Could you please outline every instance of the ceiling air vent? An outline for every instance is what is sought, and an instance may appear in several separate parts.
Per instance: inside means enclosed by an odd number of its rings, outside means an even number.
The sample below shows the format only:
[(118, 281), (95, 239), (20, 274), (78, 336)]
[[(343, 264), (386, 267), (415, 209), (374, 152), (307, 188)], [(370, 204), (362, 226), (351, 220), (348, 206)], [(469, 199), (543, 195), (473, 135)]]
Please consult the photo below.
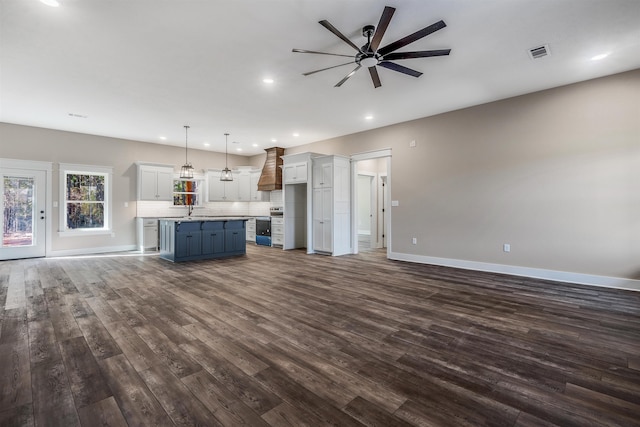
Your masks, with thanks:
[(537, 59), (550, 55), (549, 45), (543, 45), (528, 50), (529, 56), (533, 59)]

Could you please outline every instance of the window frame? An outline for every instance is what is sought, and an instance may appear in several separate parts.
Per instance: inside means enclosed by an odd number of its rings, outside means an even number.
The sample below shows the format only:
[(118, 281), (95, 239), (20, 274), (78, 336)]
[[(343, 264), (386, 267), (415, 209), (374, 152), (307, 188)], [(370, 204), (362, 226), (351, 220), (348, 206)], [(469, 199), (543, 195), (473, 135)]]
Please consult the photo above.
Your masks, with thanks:
[[(58, 235), (62, 237), (80, 236), (113, 235), (112, 226), (112, 186), (113, 168), (106, 166), (99, 166), (59, 163), (59, 186), (60, 190), (59, 195), (60, 200), (59, 207), (59, 226)], [(96, 175), (105, 177), (104, 190), (104, 208), (103, 212), (104, 218), (104, 226), (100, 228), (91, 228), (67, 229), (67, 205), (70, 201), (67, 200), (67, 176), (72, 174), (87, 175)]]

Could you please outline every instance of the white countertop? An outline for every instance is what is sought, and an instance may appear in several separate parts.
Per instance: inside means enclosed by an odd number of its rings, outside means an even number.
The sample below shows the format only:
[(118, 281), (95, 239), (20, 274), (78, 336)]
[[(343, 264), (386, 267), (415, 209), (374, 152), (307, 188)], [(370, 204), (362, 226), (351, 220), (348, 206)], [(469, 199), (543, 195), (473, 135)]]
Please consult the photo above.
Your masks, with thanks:
[(201, 222), (208, 221), (206, 222), (215, 221), (236, 221), (238, 220), (243, 221), (247, 221), (250, 217), (241, 217), (219, 216), (193, 216), (189, 217), (162, 217), (158, 220), (165, 220), (179, 222)]

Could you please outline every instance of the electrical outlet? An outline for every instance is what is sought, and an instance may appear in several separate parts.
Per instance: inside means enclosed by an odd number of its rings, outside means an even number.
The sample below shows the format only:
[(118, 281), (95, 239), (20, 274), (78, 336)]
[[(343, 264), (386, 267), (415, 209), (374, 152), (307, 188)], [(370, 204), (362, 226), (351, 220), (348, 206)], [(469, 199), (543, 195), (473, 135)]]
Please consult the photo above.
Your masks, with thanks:
[(504, 244), (503, 245), (503, 251), (506, 252), (510, 252), (511, 249), (510, 244), (506, 243)]
[(411, 148), (416, 147), (416, 142), (417, 141), (413, 140), (409, 142), (409, 147)]
[(417, 244), (417, 239), (418, 238), (414, 237), (412, 239), (412, 244), (415, 245)]

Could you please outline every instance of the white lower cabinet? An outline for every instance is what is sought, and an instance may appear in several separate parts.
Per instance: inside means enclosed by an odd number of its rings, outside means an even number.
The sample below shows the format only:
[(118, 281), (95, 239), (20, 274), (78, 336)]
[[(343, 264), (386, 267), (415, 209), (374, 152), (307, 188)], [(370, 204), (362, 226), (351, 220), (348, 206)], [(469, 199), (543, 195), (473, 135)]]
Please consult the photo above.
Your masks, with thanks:
[(247, 221), (246, 226), (246, 240), (250, 242), (255, 243), (256, 239), (256, 220), (255, 218), (251, 218)]
[(271, 217), (271, 238), (272, 246), (283, 246), (284, 242), (284, 217)]
[(138, 250), (142, 251), (146, 251), (150, 250), (154, 251), (158, 249), (158, 218), (150, 218), (136, 217), (136, 229)]
[(332, 195), (333, 193), (332, 188), (314, 188), (313, 193), (313, 250), (323, 252), (332, 252)]

